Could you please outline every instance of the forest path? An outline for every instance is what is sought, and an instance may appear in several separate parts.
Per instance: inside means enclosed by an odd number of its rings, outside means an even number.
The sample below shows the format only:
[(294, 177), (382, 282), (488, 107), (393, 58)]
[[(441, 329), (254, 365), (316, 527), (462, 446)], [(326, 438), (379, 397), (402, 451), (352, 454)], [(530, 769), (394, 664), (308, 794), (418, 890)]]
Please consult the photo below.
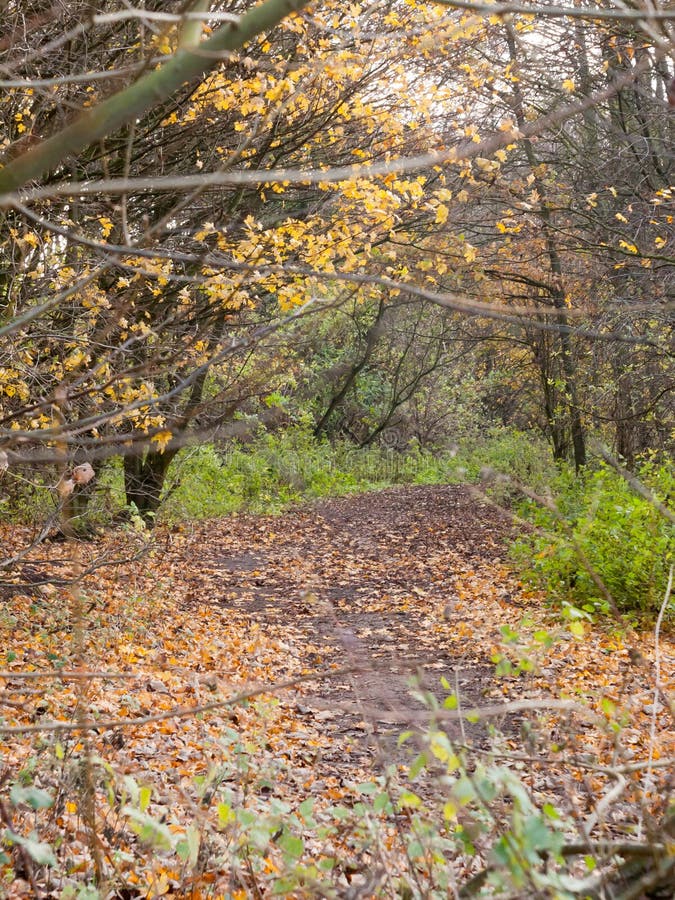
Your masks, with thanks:
[[(464, 486), (409, 486), (318, 502), (275, 518), (234, 516), (199, 541), (199, 572), (193, 571), (186, 603), (206, 601), (245, 616), (253, 627), (274, 635), (289, 652), (289, 658), (279, 660), (280, 674), (317, 670), (354, 668), (358, 671), (313, 683), (295, 698), (294, 714), (311, 722), (321, 721), (336, 741), (331, 754), (338, 765), (347, 752), (352, 762), (391, 754), (396, 736), (419, 717), (425, 705), (411, 695), (410, 677), (440, 699), (449, 692), (441, 687), (442, 676), (459, 697), (462, 708), (487, 703), (490, 696), (504, 697), (496, 681), (489, 650), (501, 642), (500, 626), (517, 622), (522, 616), (520, 590), (502, 563), (506, 538), (513, 527), (508, 516)], [(452, 737), (481, 742), (484, 725), (449, 725)]]
[[(644, 816), (643, 766), (655, 765), (647, 809), (667, 803), (668, 764), (675, 738), (667, 704), (654, 702), (654, 635), (602, 622), (573, 629), (537, 592), (527, 592), (503, 562), (513, 522), (468, 486), (406, 486), (318, 502), (271, 517), (244, 515), (158, 527), (152, 534), (126, 527), (87, 543), (39, 545), (18, 563), (3, 600), (0, 641), (8, 649), (3, 679), (6, 772), (22, 773), (34, 764), (39, 731), (43, 786), (62, 784), (58, 797), (70, 797), (82, 742), (77, 734), (79, 709), (92, 716), (91, 747), (124, 798), (129, 777), (151, 793), (150, 815), (181, 830), (200, 822), (214, 850), (206, 894), (232, 897), (229, 871), (218, 862), (231, 853), (231, 831), (221, 828), (220, 800), (266, 822), (277, 835), (279, 809), (296, 810), (308, 799), (336, 827), (336, 847), (324, 843), (308, 825), (303, 834), (310, 855), (339, 854), (336, 878), (344, 888), (353, 874), (371, 871), (372, 835), (361, 844), (359, 799), (376, 784), (421, 803), (445, 823), (450, 761), (459, 753), (469, 773), (479, 764), (506, 764), (539, 805), (548, 802), (581, 818), (593, 816), (597, 799), (615, 788), (612, 766), (627, 764), (631, 789), (608, 810), (603, 836), (632, 835)], [(127, 847), (131, 879), (141, 851), (125, 815), (110, 809), (110, 786), (102, 780), (97, 796), (98, 820), (107, 824), (100, 838), (109, 849)], [(78, 802), (58, 807), (59, 857), (66, 871), (88, 866)], [(408, 872), (406, 805), (387, 818), (395, 849), (387, 857), (395, 872)], [(145, 857), (145, 867), (172, 881), (178, 896), (184, 896), (180, 866), (168, 875), (162, 854)], [(675, 646), (664, 634), (660, 641), (661, 681), (669, 685)], [(469, 878), (481, 860), (472, 853), (455, 861), (457, 880)], [(405, 764), (425, 746), (442, 756), (419, 756), (423, 771)], [(503, 653), (516, 667), (500, 675), (494, 663)], [(444, 758), (438, 720), (454, 741)], [(30, 529), (4, 529), (9, 541), (30, 537)], [(442, 706), (428, 737), (429, 704)], [(511, 801), (490, 808), (508, 818)], [(246, 896), (264, 896), (251, 887), (242, 869)], [(81, 589), (68, 585), (87, 566)], [(122, 897), (149, 896), (126, 885)], [(350, 831), (344, 821), (352, 809), (357, 817)], [(334, 896), (368, 896), (347, 888)], [(60, 733), (50, 756), (50, 730)], [(399, 747), (398, 736), (411, 730), (410, 740)], [(619, 738), (608, 714), (621, 721)], [(410, 691), (412, 675), (424, 690)]]

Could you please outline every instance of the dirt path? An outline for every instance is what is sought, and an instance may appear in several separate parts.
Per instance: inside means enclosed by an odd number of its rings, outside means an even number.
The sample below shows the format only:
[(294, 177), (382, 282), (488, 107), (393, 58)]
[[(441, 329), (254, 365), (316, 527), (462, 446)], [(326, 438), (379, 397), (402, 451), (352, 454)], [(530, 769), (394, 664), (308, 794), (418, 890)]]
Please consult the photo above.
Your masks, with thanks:
[[(310, 828), (305, 836), (309, 857), (318, 859), (324, 852), (343, 860), (336, 869), (337, 896), (368, 896), (360, 892), (372, 867), (371, 837), (361, 840), (359, 812), (350, 831), (340, 817), (356, 809), (361, 786), (386, 785), (396, 795), (409, 788), (434, 816), (445, 822), (449, 774), (429, 754), (423, 770), (389, 768), (425, 746), (425, 736), (413, 735), (428, 722), (427, 708), (454, 693), (445, 724), (466, 769), (495, 760), (511, 767), (538, 805), (550, 803), (578, 821), (596, 821), (598, 797), (612, 796), (617, 778), (607, 766), (626, 766), (626, 793), (605, 810), (598, 837), (617, 839), (633, 833), (646, 816), (660, 815), (668, 798), (666, 763), (673, 750), (672, 724), (666, 704), (654, 704), (654, 634), (617, 630), (616, 623), (586, 624), (573, 632), (541, 595), (524, 590), (503, 562), (510, 531), (510, 519), (463, 486), (410, 486), (316, 503), (278, 517), (239, 516), (159, 528), (151, 536), (125, 528), (77, 549), (91, 570), (81, 593), (70, 590), (73, 548), (67, 545), (39, 547), (22, 564), (25, 591), (12, 590), (3, 603), (2, 639), (10, 651), (1, 685), (7, 701), (5, 719), (14, 733), (5, 741), (7, 771), (25, 772), (35, 756), (35, 732), (74, 721), (83, 702), (95, 721), (94, 752), (122, 790), (127, 791), (127, 778), (147, 787), (152, 796), (149, 813), (180, 831), (200, 822), (213, 850), (208, 875), (208, 894), (233, 897), (230, 872), (219, 861), (232, 852), (214, 796), (278, 827), (273, 809), (316, 803), (317, 813), (335, 825), (336, 845), (324, 845)], [(57, 838), (63, 872), (87, 871), (88, 856), (77, 802), (58, 806), (58, 819), (45, 821), (45, 835)], [(129, 876), (121, 897), (147, 896), (134, 887), (140, 879), (135, 869), (140, 858), (151, 877), (168, 879), (163, 855), (144, 856), (125, 815), (112, 814), (113, 825), (102, 833), (111, 848), (127, 847)], [(53, 759), (44, 740), (42, 786), (51, 790), (64, 771), (63, 754), (77, 766), (79, 737), (65, 732), (54, 746)], [(409, 875), (407, 833), (399, 831), (408, 814), (395, 811), (385, 827), (393, 842), (386, 866)], [(662, 683), (668, 685), (675, 648), (663, 635), (659, 644)], [(482, 864), (473, 851), (453, 863), (459, 884)], [(494, 659), (506, 652), (522, 672), (497, 676)], [(78, 679), (53, 677), (85, 665), (94, 676), (83, 691)], [(98, 791), (99, 821), (111, 823), (110, 790)], [(85, 597), (86, 643), (72, 626)], [(520, 714), (533, 722), (504, 717), (505, 701), (516, 700)], [(238, 871), (247, 896), (263, 896), (248, 880), (250, 871)], [(170, 873), (176, 896), (185, 896), (180, 867)], [(511, 801), (491, 808), (508, 828)], [(468, 708), (489, 706), (491, 718), (468, 719)], [(219, 787), (207, 796), (200, 787), (212, 779)], [(413, 730), (411, 741), (399, 748), (401, 731)], [(256, 876), (268, 884), (274, 873), (265, 867)], [(647, 788), (643, 767), (655, 765)], [(30, 885), (13, 897), (33, 896)], [(22, 675), (40, 678), (39, 688)]]
[[(495, 695), (494, 666), (486, 655), (485, 622), (490, 621), (495, 643), (500, 638), (499, 626), (516, 612), (517, 590), (503, 567), (504, 542), (511, 526), (507, 517), (460, 486), (398, 488), (323, 502), (285, 515), (283, 519), (238, 517), (227, 520), (227, 531), (213, 532), (202, 551), (188, 602), (208, 601), (230, 609), (273, 631), (300, 656), (306, 668), (359, 667), (359, 673), (322, 682), (298, 700), (295, 713), (323, 721), (337, 739), (335, 755), (341, 757), (345, 743), (352, 746), (352, 760), (391, 751), (391, 739), (410, 724), (411, 713), (423, 710), (423, 704), (411, 694), (409, 680), (415, 675), (420, 686), (442, 697), (441, 676), (457, 691), (464, 706), (476, 705)], [(481, 741), (482, 726), (464, 724), (464, 740)], [(482, 647), (472, 640), (477, 621), (483, 626)]]

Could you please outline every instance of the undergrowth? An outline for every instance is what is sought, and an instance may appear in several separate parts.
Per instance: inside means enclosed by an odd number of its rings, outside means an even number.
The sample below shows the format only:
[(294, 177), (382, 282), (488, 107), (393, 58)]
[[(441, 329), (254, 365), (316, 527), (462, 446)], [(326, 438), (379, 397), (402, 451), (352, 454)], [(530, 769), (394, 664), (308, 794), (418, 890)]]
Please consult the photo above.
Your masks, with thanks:
[(360, 448), (346, 441), (317, 440), (305, 426), (295, 426), (279, 432), (262, 431), (246, 444), (233, 443), (223, 447), (208, 445), (184, 451), (176, 460), (170, 472), (168, 490), (162, 516), (169, 519), (213, 517), (244, 509), (262, 513), (279, 512), (293, 504), (317, 498), (377, 489), (399, 484), (441, 484), (479, 481), (484, 467), (492, 466), (539, 490), (555, 476), (556, 471), (545, 444), (524, 433), (495, 428), (480, 441), (454, 450), (431, 450), (412, 443), (403, 453), (376, 444)]
[[(270, 699), (254, 704), (249, 730), (224, 725), (218, 738), (201, 747), (203, 774), (180, 780), (180, 804), (171, 804), (149, 774), (132, 773), (94, 750), (83, 751), (82, 739), (46, 738), (4, 788), (3, 811), (5, 828), (0, 841), (0, 873), (9, 896), (47, 896), (64, 900), (176, 897), (203, 898), (293, 897), (300, 898), (388, 897), (392, 900), (438, 900), (449, 897), (521, 897), (524, 893), (561, 900), (623, 895), (623, 888), (650, 884), (650, 872), (672, 863), (658, 822), (665, 809), (647, 798), (639, 768), (628, 777), (633, 803), (606, 803), (600, 823), (592, 812), (581, 818), (584, 762), (572, 776), (565, 762), (576, 756), (571, 722), (566, 747), (552, 744), (533, 719), (528, 723), (523, 750), (513, 753), (514, 743), (493, 729), (489, 748), (475, 749), (452, 741), (434, 719), (457, 709), (458, 697), (449, 690), (442, 707), (425, 691), (417, 694), (431, 716), (427, 727), (400, 735), (399, 744), (413, 747), (406, 765), (387, 764), (379, 775), (324, 790), (314, 785), (303, 798), (291, 800), (286, 785), (295, 773), (286, 758), (271, 752), (267, 731), (274, 728), (278, 702)], [(596, 739), (619, 746), (620, 725), (595, 717)], [(622, 822), (634, 833), (632, 843), (615, 836), (608, 822)], [(598, 788), (620, 778), (606, 763)], [(602, 768), (585, 753), (588, 773)], [(534, 769), (518, 763), (519, 754), (537, 763)], [(96, 878), (95, 845), (102, 856)], [(467, 721), (476, 721), (472, 710), (466, 710)], [(641, 820), (651, 823), (645, 834)]]
[[(301, 423), (276, 432), (262, 429), (245, 443), (209, 444), (181, 451), (169, 468), (158, 522), (179, 522), (187, 519), (214, 518), (241, 511), (277, 515), (294, 505), (315, 499), (406, 484), (480, 483), (492, 500), (514, 511), (534, 527), (523, 531), (511, 549), (511, 561), (525, 580), (546, 591), (552, 599), (577, 604), (589, 613), (609, 611), (608, 595), (621, 612), (654, 615), (659, 609), (673, 555), (673, 526), (650, 501), (639, 495), (619, 474), (605, 464), (592, 464), (577, 477), (567, 465), (555, 464), (545, 443), (530, 434), (497, 427), (455, 450), (430, 450), (411, 443), (404, 453), (375, 444), (361, 449), (346, 441), (317, 440), (308, 425)], [(48, 477), (35, 479), (27, 473), (4, 485), (6, 493), (0, 502), (9, 519), (37, 524), (54, 511), (55, 504)], [(119, 459), (101, 464), (84, 513), (94, 528), (111, 524), (124, 508), (123, 478)], [(651, 460), (641, 464), (636, 476), (666, 505), (675, 491), (675, 479), (669, 465)], [(598, 588), (598, 578), (607, 590)]]
[[(302, 426), (279, 433), (262, 432), (249, 446), (233, 445), (222, 451), (212, 445), (184, 452), (171, 473), (172, 484), (162, 515), (168, 519), (215, 517), (244, 509), (259, 513), (278, 513), (292, 505), (317, 498), (378, 489), (398, 484), (482, 483), (492, 500), (515, 511), (535, 527), (532, 531), (523, 531), (511, 549), (511, 559), (524, 579), (548, 592), (551, 599), (579, 604), (587, 613), (609, 612), (607, 591), (621, 612), (655, 615), (662, 601), (674, 550), (672, 525), (651, 502), (638, 494), (616, 471), (604, 464), (594, 464), (578, 476), (567, 466), (554, 464), (547, 447), (527, 434), (496, 428), (481, 441), (453, 452), (436, 452), (413, 446), (404, 454), (376, 446), (360, 449), (350, 444), (319, 442)], [(666, 463), (644, 462), (636, 475), (657, 498), (666, 503), (675, 490), (674, 475)], [(605, 585), (606, 593), (600, 590), (591, 569)], [(484, 481), (486, 472), (503, 476)], [(525, 486), (531, 497), (524, 498), (520, 486)]]
[[(546, 504), (530, 498), (519, 503), (519, 512), (534, 525), (537, 530), (521, 535), (512, 548), (512, 557), (523, 577), (546, 590), (552, 599), (578, 603), (588, 612), (609, 612), (609, 600), (592, 576), (594, 571), (621, 612), (655, 615), (662, 604), (675, 549), (675, 532), (672, 524), (649, 499), (639, 494), (614, 469), (603, 463), (577, 477), (566, 471), (560, 472), (551, 485)], [(657, 500), (666, 505), (675, 488), (675, 478), (671, 467), (663, 463), (645, 462), (638, 471), (638, 478)]]

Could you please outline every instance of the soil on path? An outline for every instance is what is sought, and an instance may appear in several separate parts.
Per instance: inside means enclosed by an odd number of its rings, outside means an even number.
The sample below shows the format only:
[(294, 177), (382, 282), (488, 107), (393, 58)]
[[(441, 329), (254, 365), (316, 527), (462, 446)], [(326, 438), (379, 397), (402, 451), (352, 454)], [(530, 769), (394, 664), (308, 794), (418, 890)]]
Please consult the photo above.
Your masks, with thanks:
[[(487, 697), (498, 695), (486, 634), (486, 621), (495, 645), (500, 641), (500, 625), (520, 614), (518, 588), (502, 564), (506, 538), (512, 529), (509, 517), (465, 486), (402, 487), (326, 501), (285, 514), (282, 519), (238, 516), (225, 520), (226, 530), (210, 528), (209, 534), (196, 535), (199, 542), (198, 572), (191, 574), (187, 603), (211, 603), (230, 609), (277, 636), (290, 651), (286, 671), (280, 659), (280, 677), (298, 670), (290, 663), (300, 658), (303, 671), (353, 668), (358, 671), (317, 682), (294, 700), (296, 714), (323, 722), (335, 739), (336, 764), (343, 758), (345, 745), (351, 748), (351, 763), (394, 751), (396, 736), (420, 717), (424, 709), (418, 692), (425, 689), (440, 698), (449, 692), (440, 686), (443, 677), (465, 708), (486, 702)], [(454, 737), (480, 744), (485, 726), (465, 724), (448, 726)], [(482, 628), (480, 647), (473, 638), (478, 622)]]

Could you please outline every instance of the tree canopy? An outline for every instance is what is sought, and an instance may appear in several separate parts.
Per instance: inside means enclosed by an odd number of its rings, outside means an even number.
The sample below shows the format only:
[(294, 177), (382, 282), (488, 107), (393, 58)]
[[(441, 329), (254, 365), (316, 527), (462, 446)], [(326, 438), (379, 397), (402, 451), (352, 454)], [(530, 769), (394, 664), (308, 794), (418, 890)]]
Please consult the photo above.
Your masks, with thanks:
[[(146, 4), (143, 9), (81, 3), (45, 13), (41, 4), (8, 4), (2, 70), (5, 162), (0, 174), (3, 210), (0, 443), (10, 462), (50, 460), (59, 441), (76, 462), (122, 453), (126, 458), (129, 495), (158, 497), (167, 463), (191, 434), (211, 436), (241, 410), (264, 415), (264, 399), (280, 387), (309, 381), (293, 344), (345, 303), (354, 304), (364, 328), (362, 348), (345, 334), (344, 379), (314, 412), (317, 432), (349, 426), (343, 402), (371, 367), (396, 372), (395, 334), (430, 332), (406, 390), (394, 392), (369, 425), (357, 428), (359, 440), (373, 440), (439, 367), (453, 372), (453, 360), (469, 358), (476, 374), (497, 371), (523, 401), (491, 412), (545, 433), (556, 457), (586, 463), (588, 429), (601, 432), (626, 460), (667, 440), (673, 248), (671, 203), (673, 117), (668, 106), (672, 51), (671, 14), (592, 4), (571, 7), (431, 2), (315, 3), (269, 0), (259, 3)], [(335, 342), (337, 325), (323, 327), (324, 341)]]

